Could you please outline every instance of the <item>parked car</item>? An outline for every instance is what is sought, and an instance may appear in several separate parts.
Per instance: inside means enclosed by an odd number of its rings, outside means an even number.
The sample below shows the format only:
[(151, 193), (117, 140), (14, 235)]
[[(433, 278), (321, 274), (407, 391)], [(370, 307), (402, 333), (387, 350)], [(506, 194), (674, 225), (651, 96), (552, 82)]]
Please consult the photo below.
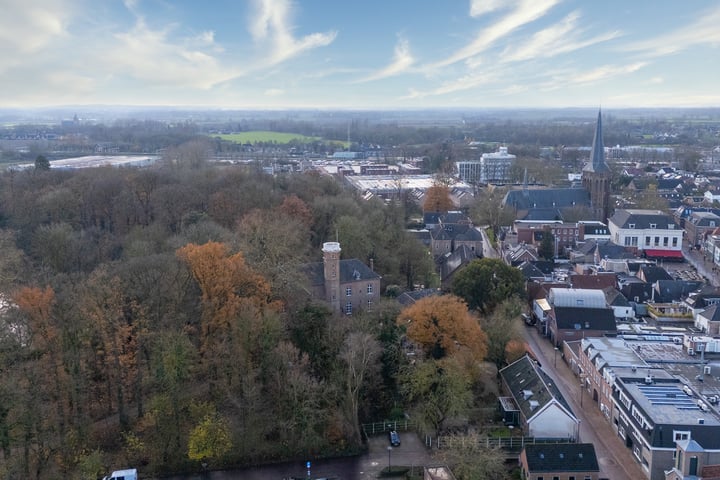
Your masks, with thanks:
[(123, 470), (114, 471), (109, 477), (104, 477), (104, 480), (138, 480), (137, 471), (136, 469), (127, 469)]
[(389, 433), (389, 438), (390, 444), (394, 447), (400, 446), (400, 444), (401, 444), (399, 435), (396, 430), (391, 430)]

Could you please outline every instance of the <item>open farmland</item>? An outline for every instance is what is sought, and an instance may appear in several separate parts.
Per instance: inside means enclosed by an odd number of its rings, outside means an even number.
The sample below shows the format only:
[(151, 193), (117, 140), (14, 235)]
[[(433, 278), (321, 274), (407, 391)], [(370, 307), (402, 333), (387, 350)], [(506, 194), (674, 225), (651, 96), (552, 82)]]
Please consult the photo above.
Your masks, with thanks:
[(319, 140), (321, 138), (292, 133), (265, 131), (249, 131), (247, 132), (243, 132), (228, 134), (221, 134), (213, 135), (213, 137), (220, 137), (221, 139), (237, 143), (242, 143), (273, 142), (280, 144), (286, 144), (293, 140), (296, 140), (302, 142), (311, 142)]

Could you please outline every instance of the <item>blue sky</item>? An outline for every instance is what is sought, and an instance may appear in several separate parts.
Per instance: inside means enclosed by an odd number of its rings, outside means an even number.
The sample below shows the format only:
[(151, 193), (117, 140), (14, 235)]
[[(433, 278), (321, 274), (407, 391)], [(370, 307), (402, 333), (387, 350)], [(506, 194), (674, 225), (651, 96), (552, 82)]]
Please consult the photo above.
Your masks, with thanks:
[(720, 2), (661, 0), (247, 0), (0, 0), (0, 107), (29, 107), (63, 105), (166, 105), (232, 108), (423, 108), (720, 106)]

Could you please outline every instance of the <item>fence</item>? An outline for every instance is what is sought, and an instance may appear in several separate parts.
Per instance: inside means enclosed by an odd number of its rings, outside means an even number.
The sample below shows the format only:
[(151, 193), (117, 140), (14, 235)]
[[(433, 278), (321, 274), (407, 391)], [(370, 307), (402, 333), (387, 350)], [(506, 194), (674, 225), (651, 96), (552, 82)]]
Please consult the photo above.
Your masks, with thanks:
[(433, 442), (436, 449), (450, 448), (457, 444), (466, 445), (471, 442), (486, 448), (499, 448), (507, 450), (518, 451), (522, 450), (526, 444), (550, 444), (573, 443), (575, 439), (569, 438), (540, 438), (524, 436), (520, 437), (473, 437), (461, 436), (457, 437), (443, 436), (434, 437), (426, 436), (426, 446), (433, 447)]
[(394, 430), (398, 431), (417, 430), (417, 426), (415, 422), (404, 420), (400, 420), (398, 421), (391, 421), (377, 422), (366, 424), (362, 424), (362, 428), (366, 435), (372, 435), (386, 432)]

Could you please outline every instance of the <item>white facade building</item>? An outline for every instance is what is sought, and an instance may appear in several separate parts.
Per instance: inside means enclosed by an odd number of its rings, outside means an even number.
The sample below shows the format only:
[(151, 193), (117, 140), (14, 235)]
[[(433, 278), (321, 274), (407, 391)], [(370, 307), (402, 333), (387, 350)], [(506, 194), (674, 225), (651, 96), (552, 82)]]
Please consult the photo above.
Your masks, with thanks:
[(470, 183), (506, 183), (510, 182), (510, 168), (516, 159), (515, 155), (507, 153), (507, 147), (500, 147), (498, 152), (488, 153), (483, 154), (479, 160), (471, 160), (456, 162), (459, 177), (462, 181)]

